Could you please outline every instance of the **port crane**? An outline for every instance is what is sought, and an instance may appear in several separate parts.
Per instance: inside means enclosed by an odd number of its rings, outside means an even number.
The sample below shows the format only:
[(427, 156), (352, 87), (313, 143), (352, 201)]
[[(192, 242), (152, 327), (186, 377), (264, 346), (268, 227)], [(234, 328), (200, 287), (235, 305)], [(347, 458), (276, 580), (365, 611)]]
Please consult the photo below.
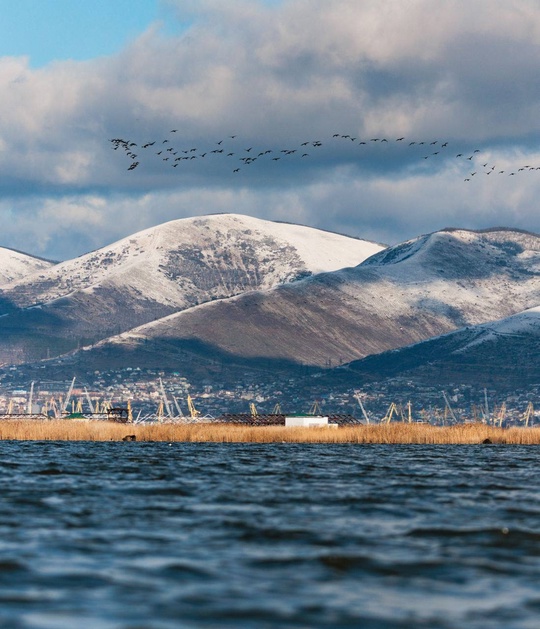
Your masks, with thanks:
[(523, 419), (526, 428), (527, 427), (529, 426), (529, 422), (533, 417), (534, 419), (534, 410), (533, 403), (529, 402), (526, 409)]
[(401, 421), (404, 423), (407, 421), (412, 424), (412, 408), (410, 400), (406, 406), (407, 412), (407, 416), (402, 405), (398, 407), (393, 401), (390, 405), (387, 411), (385, 416), (382, 418), (380, 423), (390, 423), (394, 415), (401, 417)]
[(458, 423), (458, 421), (451, 407), (447, 396), (445, 392), (443, 390), (442, 393), (446, 405), (445, 408), (445, 417), (446, 415), (446, 411), (448, 411), (448, 413), (452, 418), (454, 422), (454, 423)]
[(88, 391), (86, 387), (85, 386), (84, 390), (90, 410), (93, 414), (95, 411), (94, 406), (91, 399)]
[(74, 376), (73, 378), (67, 394), (61, 410), (63, 415), (64, 414), (65, 414), (73, 391), (74, 385), (76, 379)]
[(191, 419), (196, 420), (197, 420), (200, 413), (195, 407), (191, 397), (189, 394), (187, 397), (188, 410), (189, 409)]
[(412, 423), (412, 406), (411, 401), (408, 401), (407, 406), (407, 415), (408, 423)]
[(49, 403), (46, 403), (44, 412), (47, 416), (49, 413), (49, 409), (53, 414), (55, 419), (58, 419), (60, 416), (60, 411), (57, 404), (55, 399), (53, 395), (48, 402)]
[(33, 402), (34, 382), (32, 380), (31, 385), (30, 393), (29, 397), (27, 409), (27, 413), (30, 414), (32, 413)]
[(382, 418), (380, 423), (384, 423), (389, 424), (394, 414), (398, 415), (398, 409), (395, 403), (393, 402), (392, 402), (389, 407), (385, 416)]
[(364, 418), (367, 424), (371, 423), (370, 422), (369, 418), (362, 402), (360, 395), (361, 394), (357, 391), (354, 395), (361, 409)]
[(173, 399), (177, 412), (177, 416), (183, 418), (184, 416), (184, 415), (177, 399), (173, 394)]
[(172, 414), (168, 399), (167, 398), (162, 380), (163, 379), (159, 378), (160, 388), (161, 393), (165, 410), (167, 415), (171, 420), (172, 418)]
[(500, 407), (494, 419), (494, 425), (497, 425), (497, 422), (499, 427), (502, 427), (504, 421), (506, 416), (506, 404), (507, 403), (503, 402)]

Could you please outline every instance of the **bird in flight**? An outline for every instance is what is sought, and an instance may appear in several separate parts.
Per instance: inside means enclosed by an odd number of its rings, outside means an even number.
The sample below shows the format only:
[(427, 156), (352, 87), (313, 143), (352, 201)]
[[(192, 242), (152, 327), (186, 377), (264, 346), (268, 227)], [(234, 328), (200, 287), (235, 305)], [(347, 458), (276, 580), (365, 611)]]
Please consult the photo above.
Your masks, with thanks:
[[(185, 168), (183, 161), (189, 162), (209, 156), (205, 161), (206, 165), (212, 164), (222, 154), (228, 157), (238, 155), (234, 151), (231, 141), (240, 136), (235, 135), (224, 135), (218, 140), (203, 145), (202, 149), (181, 146), (181, 130), (177, 128), (169, 128), (170, 137), (155, 138), (150, 141), (133, 141), (119, 137), (110, 140), (113, 150), (122, 152), (130, 160), (126, 170), (131, 171), (142, 167), (146, 163), (133, 151), (139, 146), (144, 150), (158, 143), (169, 144), (168, 148), (163, 147), (157, 152), (147, 152), (146, 156), (152, 161), (154, 154), (165, 162), (170, 160), (169, 166)], [(318, 162), (318, 157), (324, 156), (324, 149), (316, 152), (308, 153), (309, 147), (321, 148), (324, 144), (318, 139), (308, 140), (304, 137), (295, 144), (292, 140), (290, 148), (281, 149), (282, 157), (274, 156), (279, 150), (276, 146), (269, 148), (255, 144), (244, 149), (249, 156), (239, 159), (247, 166), (258, 160), (263, 163), (268, 160), (277, 162), (281, 159), (287, 163), (299, 158), (311, 163)], [(342, 139), (349, 140), (357, 146), (371, 145), (356, 156), (353, 149), (344, 154), (343, 159), (348, 160), (372, 158), (376, 151), (382, 151), (381, 144), (386, 143), (384, 155), (388, 155), (390, 149), (389, 140), (382, 135), (377, 137), (365, 137), (364, 141), (356, 135), (335, 133), (331, 137), (338, 140)], [(402, 143), (407, 139), (405, 146), (413, 158), (427, 160), (442, 154), (441, 149), (449, 145), (449, 141), (429, 140), (414, 140), (410, 137), (400, 136), (395, 138), (393, 142)], [(482, 171), (479, 170), (481, 164), (476, 165), (478, 172), (505, 174), (515, 176), (523, 173), (540, 171), (540, 166), (526, 165), (497, 171), (495, 165), (484, 162)], [(480, 153), (482, 149), (475, 149), (465, 158), (463, 152), (458, 152), (454, 157), (476, 162), (476, 154)], [(434, 147), (438, 144), (440, 148), (430, 154), (418, 153), (418, 146), (428, 145)], [(465, 174), (464, 181), (470, 181), (477, 171)], [(234, 168), (232, 173), (237, 173), (242, 169)], [(303, 159), (313, 154), (312, 160)], [(249, 140), (239, 140), (243, 143), (249, 143)], [(185, 157), (174, 157), (179, 154)], [(238, 151), (238, 144), (234, 148)]]

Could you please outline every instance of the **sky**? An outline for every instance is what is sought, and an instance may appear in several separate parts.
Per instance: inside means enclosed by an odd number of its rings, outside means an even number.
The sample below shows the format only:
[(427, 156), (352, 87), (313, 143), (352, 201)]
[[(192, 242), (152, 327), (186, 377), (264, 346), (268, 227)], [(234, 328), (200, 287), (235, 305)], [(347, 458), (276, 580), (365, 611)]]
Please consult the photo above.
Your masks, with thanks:
[(223, 212), (235, 212), (265, 219), (294, 222), (389, 244), (447, 227), (478, 229), (502, 226), (540, 232), (540, 4), (535, 0), (407, 0), (97, 0), (0, 0), (0, 245), (58, 261), (80, 255), (148, 227), (173, 219)]

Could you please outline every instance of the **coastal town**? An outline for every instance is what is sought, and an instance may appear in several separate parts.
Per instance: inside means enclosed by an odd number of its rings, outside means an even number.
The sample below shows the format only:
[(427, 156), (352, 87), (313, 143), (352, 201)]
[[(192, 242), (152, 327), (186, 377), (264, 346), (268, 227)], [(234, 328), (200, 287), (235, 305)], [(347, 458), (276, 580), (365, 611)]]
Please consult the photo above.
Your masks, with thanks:
[(227, 414), (263, 415), (278, 414), (346, 415), (358, 418), (360, 423), (420, 422), (438, 425), (448, 425), (464, 422), (477, 422), (499, 426), (540, 426), (540, 418), (534, 406), (540, 410), (540, 384), (526, 389), (504, 393), (488, 388), (476, 388), (470, 385), (452, 385), (444, 389), (399, 378), (365, 384), (360, 388), (324, 389), (317, 377), (290, 378), (265, 382), (248, 372), (233, 386), (215, 380), (193, 386), (181, 373), (135, 368), (93, 372), (83, 380), (29, 380), (15, 366), (0, 374), (0, 415), (27, 415), (58, 417), (76, 413), (92, 413), (112, 407), (124, 407), (129, 403), (133, 416), (141, 421), (169, 421), (188, 418), (213, 420)]

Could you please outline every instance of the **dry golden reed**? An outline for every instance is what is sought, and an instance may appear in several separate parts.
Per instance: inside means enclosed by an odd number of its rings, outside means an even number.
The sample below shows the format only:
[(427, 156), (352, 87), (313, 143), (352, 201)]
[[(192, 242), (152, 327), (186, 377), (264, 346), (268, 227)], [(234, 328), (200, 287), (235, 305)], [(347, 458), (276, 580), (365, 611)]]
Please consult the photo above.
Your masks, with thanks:
[(154, 424), (150, 425), (124, 424), (109, 422), (83, 422), (67, 420), (48, 421), (32, 420), (0, 420), (0, 440), (20, 440), (119, 441), (129, 435), (135, 435), (137, 441), (194, 442), (317, 443), (397, 444), (478, 444), (488, 439), (495, 444), (517, 444), (540, 445), (540, 428), (504, 428), (492, 427), (481, 424), (466, 424), (444, 427), (438, 427), (425, 424), (413, 424), (399, 423), (380, 425), (352, 426), (335, 429), (327, 428), (292, 428), (279, 426), (257, 427), (217, 424)]

